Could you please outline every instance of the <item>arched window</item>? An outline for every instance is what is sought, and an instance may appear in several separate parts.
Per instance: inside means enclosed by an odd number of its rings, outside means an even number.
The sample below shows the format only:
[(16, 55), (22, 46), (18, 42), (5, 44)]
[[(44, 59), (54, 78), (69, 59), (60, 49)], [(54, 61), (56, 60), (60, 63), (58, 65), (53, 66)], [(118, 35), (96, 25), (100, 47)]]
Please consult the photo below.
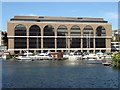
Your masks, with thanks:
[[(54, 37), (44, 37), (43, 40), (43, 48), (55, 48), (55, 46)], [(48, 25), (44, 27), (44, 36), (54, 36), (55, 35), (54, 32), (54, 27), (50, 25)]]
[(26, 27), (24, 25), (20, 24), (16, 26), (15, 29), (15, 36), (26, 36)]
[(40, 36), (41, 34), (40, 27), (36, 25), (32, 25), (29, 30), (29, 36)]
[[(41, 47), (41, 38), (39, 37), (30, 37), (29, 40), (29, 48), (37, 48), (37, 49)], [(40, 36), (41, 35), (41, 31), (39, 26), (37, 25), (32, 25), (29, 30), (29, 36)]]
[(83, 30), (83, 35), (86, 36), (87, 36), (87, 37), (83, 39), (83, 48), (93, 48), (93, 38), (88, 37), (90, 36), (93, 36), (93, 28), (90, 26), (86, 26)]
[(54, 27), (50, 25), (48, 25), (44, 27), (44, 36), (54, 36)]
[(90, 26), (86, 26), (83, 30), (83, 35), (86, 36), (93, 36), (93, 28)]
[(70, 48), (80, 48), (80, 42), (81, 44), (80, 38), (74, 37), (71, 36), (80, 36), (81, 35), (80, 28), (79, 27), (75, 25), (76, 26), (72, 26), (70, 34), (71, 38), (70, 36)]
[(62, 25), (60, 25), (57, 30), (57, 36), (67, 36), (68, 35), (68, 31), (66, 26)]
[(105, 36), (106, 34), (105, 28), (102, 26), (98, 26), (96, 30), (96, 36)]
[(80, 28), (77, 26), (73, 26), (71, 29), (70, 36), (80, 36), (81, 35)]

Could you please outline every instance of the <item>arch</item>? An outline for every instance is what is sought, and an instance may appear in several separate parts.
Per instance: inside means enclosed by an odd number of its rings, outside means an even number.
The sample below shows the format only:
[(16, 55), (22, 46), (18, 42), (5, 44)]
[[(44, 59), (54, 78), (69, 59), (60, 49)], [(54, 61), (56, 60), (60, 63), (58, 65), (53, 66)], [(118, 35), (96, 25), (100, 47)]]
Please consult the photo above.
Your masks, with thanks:
[(51, 25), (46, 25), (44, 28), (44, 36), (54, 36), (55, 35), (54, 32), (54, 27)]
[[(75, 37), (77, 38), (71, 37), (70, 38), (70, 48), (80, 48), (80, 44), (81, 42), (80, 38)], [(81, 34), (80, 27), (76, 25), (75, 25), (71, 27), (70, 32), (70, 36), (80, 36)]]
[(102, 26), (98, 26), (96, 29), (96, 36), (105, 36), (106, 35), (106, 31), (104, 27)]
[(80, 36), (81, 34), (80, 27), (76, 25), (75, 25), (71, 27), (70, 36)]
[(88, 25), (84, 27), (83, 31), (83, 35), (86, 36), (93, 36), (93, 28), (90, 26)]
[(29, 36), (40, 36), (41, 35), (41, 31), (39, 26), (37, 25), (32, 25), (29, 30)]
[(57, 29), (57, 36), (67, 36), (68, 34), (68, 30), (66, 26), (64, 25), (60, 25)]
[(26, 27), (24, 25), (20, 24), (18, 25), (16, 25), (14, 31), (15, 29), (15, 31), (14, 35), (17, 36), (26, 36)]

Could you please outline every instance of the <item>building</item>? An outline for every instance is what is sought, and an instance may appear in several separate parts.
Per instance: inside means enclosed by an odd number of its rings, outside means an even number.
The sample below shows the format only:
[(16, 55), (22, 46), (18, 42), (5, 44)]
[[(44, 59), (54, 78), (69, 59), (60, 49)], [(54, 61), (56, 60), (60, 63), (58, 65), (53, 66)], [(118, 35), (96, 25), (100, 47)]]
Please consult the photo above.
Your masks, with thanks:
[(116, 29), (118, 30), (112, 30), (112, 36), (111, 49), (112, 52), (116, 52), (114, 51), (120, 52), (120, 29)]
[(2, 44), (2, 35), (0, 30), (0, 47)]
[(116, 29), (118, 30), (112, 30), (112, 41), (120, 41), (120, 29)]
[(69, 52), (73, 50), (78, 50), (82, 52), (100, 52), (98, 51), (105, 52), (109, 52), (111, 51), (111, 47), (112, 29), (112, 25), (110, 24), (102, 18), (92, 18), (72, 17), (55, 17), (37, 16), (14, 16), (14, 18), (11, 18), (7, 25), (8, 25), (8, 50), (12, 53), (20, 53), (24, 51), (24, 50), (28, 50), (32, 52), (44, 52), (48, 51), (55, 52)]
[(111, 51), (113, 52), (117, 52), (115, 51), (120, 52), (120, 41), (118, 42), (111, 42)]
[(7, 32), (4, 32), (0, 31), (0, 46), (7, 46), (8, 43)]

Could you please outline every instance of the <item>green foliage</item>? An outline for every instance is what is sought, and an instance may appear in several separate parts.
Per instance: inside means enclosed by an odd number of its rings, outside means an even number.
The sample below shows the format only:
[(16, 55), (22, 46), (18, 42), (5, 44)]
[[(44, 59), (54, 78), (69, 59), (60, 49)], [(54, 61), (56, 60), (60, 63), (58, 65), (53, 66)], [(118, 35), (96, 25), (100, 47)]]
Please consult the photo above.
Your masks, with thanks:
[(114, 66), (119, 67), (120, 67), (120, 53), (116, 54), (116, 55), (112, 57), (112, 59)]

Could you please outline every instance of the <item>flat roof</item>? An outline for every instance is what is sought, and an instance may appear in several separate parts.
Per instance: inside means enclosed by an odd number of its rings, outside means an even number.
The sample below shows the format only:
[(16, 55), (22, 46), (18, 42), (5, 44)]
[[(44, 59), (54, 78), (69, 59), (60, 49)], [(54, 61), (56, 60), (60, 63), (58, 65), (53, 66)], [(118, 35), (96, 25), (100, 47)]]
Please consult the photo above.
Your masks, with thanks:
[(41, 16), (14, 16), (14, 17), (9, 20), (12, 21), (29, 21), (42, 22), (52, 22), (50, 21), (55, 22), (97, 22), (106, 23), (109, 21), (105, 21), (103, 18), (95, 18), (81, 17), (55, 17)]

